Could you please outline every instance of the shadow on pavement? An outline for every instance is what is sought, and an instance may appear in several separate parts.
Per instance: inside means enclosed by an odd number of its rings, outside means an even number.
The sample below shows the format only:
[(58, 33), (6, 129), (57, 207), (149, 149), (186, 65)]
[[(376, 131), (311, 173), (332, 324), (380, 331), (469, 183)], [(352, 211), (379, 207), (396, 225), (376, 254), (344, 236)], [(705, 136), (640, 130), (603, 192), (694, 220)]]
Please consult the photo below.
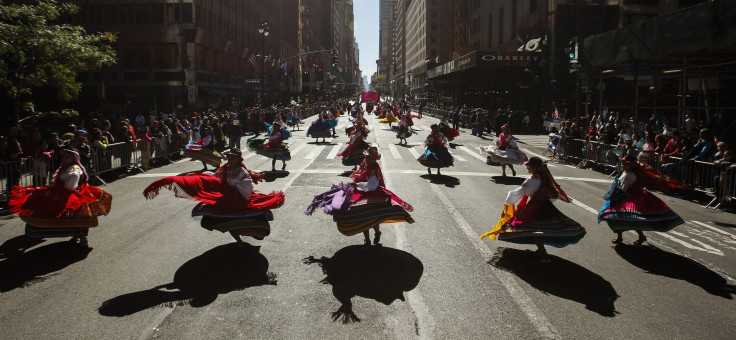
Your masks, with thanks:
[(350, 177), (351, 174), (355, 172), (352, 170), (347, 170), (337, 176), (346, 177)]
[(550, 254), (551, 263), (540, 263), (538, 254), (528, 250), (520, 250), (509, 248), (499, 248), (493, 258), (489, 263), (495, 267), (512, 273), (535, 288), (552, 295), (577, 302), (585, 305), (587, 309), (607, 317), (614, 317), (617, 313), (614, 304), (619, 296), (609, 281), (597, 274), (577, 264)]
[(85, 259), (93, 248), (84, 248), (76, 244), (66, 241), (51, 243), (27, 252), (25, 250), (44, 241), (27, 237), (23, 235), (6, 241), (0, 248), (5, 259), (0, 263), (0, 292), (7, 292), (17, 288), (23, 288), (46, 280), (58, 274), (56, 272), (72, 264)]
[(736, 294), (736, 286), (728, 284), (727, 279), (703, 265), (689, 258), (676, 254), (665, 251), (653, 246), (637, 246), (633, 245), (619, 244), (614, 247), (615, 251), (625, 260), (648, 273), (686, 281), (701, 288), (710, 294), (722, 297), (728, 299), (733, 299), (733, 294)]
[(124, 294), (103, 302), (98, 311), (101, 315), (122, 317), (136, 313), (146, 309), (160, 306), (189, 305), (193, 307), (201, 307), (209, 305), (217, 299), (218, 295), (255, 286), (270, 284), (276, 285), (276, 276), (268, 272), (269, 262), (259, 251), (260, 247), (233, 243), (216, 247), (188, 261), (179, 268), (174, 275), (173, 282), (155, 287), (147, 290)]
[(492, 176), (493, 181), (498, 184), (507, 185), (513, 185), (517, 186), (522, 184), (525, 180), (525, 178), (508, 176), (507, 177), (501, 176)]
[(421, 261), (407, 252), (387, 247), (354, 245), (346, 247), (336, 252), (331, 258), (323, 257), (318, 259), (312, 256), (304, 259), (304, 263), (309, 264), (319, 263), (326, 277), (320, 282), (332, 285), (332, 293), (341, 304), (338, 310), (332, 313), (333, 321), (340, 320), (344, 323), (361, 321), (353, 311), (351, 299), (356, 296), (367, 298), (389, 305), (396, 300), (405, 301), (404, 293), (413, 290), (418, 284), (423, 272), (423, 265)]
[(441, 175), (431, 174), (433, 175), (426, 174), (419, 177), (428, 180), (433, 184), (441, 184), (447, 187), (453, 188), (460, 185), (460, 179), (452, 176)]
[(277, 179), (289, 177), (287, 176), (291, 173), (287, 170), (281, 171), (282, 170), (279, 170), (275, 171), (266, 171), (262, 172), (264, 176), (264, 178), (263, 176), (265, 182), (272, 182), (276, 180)]
[(719, 222), (713, 222), (717, 225), (721, 227), (728, 228), (736, 228), (736, 224), (732, 224)]

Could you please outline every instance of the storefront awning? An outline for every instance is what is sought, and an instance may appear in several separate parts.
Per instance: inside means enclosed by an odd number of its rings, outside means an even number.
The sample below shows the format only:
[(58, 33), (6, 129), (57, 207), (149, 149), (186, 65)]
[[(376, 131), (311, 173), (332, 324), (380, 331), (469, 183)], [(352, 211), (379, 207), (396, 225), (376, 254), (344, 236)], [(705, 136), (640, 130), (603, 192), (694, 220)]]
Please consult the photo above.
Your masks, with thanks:
[(506, 69), (529, 66), (533, 63), (539, 62), (543, 56), (540, 52), (517, 51), (473, 51), (459, 58), (429, 70), (429, 79), (436, 78), (470, 69), (480, 69), (485, 70), (501, 68)]

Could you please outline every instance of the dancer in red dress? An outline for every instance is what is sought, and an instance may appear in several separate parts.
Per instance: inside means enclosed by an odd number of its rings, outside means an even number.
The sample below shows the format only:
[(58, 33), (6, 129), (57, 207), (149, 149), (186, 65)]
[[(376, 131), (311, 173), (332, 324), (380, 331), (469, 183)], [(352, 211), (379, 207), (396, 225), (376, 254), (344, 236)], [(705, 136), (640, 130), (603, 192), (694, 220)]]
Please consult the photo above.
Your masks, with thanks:
[(86, 169), (81, 165), (79, 153), (71, 150), (63, 150), (59, 169), (53, 174), (51, 186), (34, 187), (26, 188), (16, 186), (11, 193), (11, 197), (8, 204), (11, 212), (16, 214), (27, 223), (25, 231), (27, 236), (44, 238), (57, 237), (72, 237), (71, 241), (85, 247), (89, 246), (87, 239), (89, 228), (98, 225), (97, 216), (108, 214), (111, 208), (112, 196), (100, 188), (89, 185)]
[(357, 120), (352, 128), (346, 130), (350, 138), (348, 145), (344, 150), (337, 155), (342, 157), (342, 164), (348, 166), (353, 165), (353, 171), (357, 170), (357, 166), (362, 163), (364, 156), (364, 152), (368, 149), (369, 145), (365, 141), (370, 131), (365, 126), (361, 120)]
[(176, 197), (201, 201), (192, 211), (192, 216), (203, 216), (201, 226), (206, 229), (230, 233), (237, 242), (242, 243), (240, 236), (250, 236), (260, 240), (270, 234), (270, 228), (269, 221), (273, 220), (271, 209), (279, 208), (284, 203), (285, 197), (281, 191), (264, 194), (259, 193), (253, 190), (253, 185), (262, 180), (263, 175), (247, 169), (243, 163), (242, 152), (238, 149), (232, 149), (224, 154), (228, 157), (227, 163), (220, 167), (214, 175), (207, 173), (201, 173), (184, 176), (173, 176), (160, 179), (152, 183), (144, 190), (143, 195), (148, 199), (154, 199), (163, 187), (173, 191)]

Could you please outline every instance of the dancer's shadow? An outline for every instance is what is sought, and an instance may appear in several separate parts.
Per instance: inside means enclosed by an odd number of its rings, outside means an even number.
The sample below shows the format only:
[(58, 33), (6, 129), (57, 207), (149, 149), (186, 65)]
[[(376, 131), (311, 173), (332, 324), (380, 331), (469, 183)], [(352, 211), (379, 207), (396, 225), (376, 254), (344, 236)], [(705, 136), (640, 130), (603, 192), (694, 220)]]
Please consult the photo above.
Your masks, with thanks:
[(457, 144), (450, 142), (448, 143), (451, 149), (455, 149), (458, 146), (463, 146), (463, 144)]
[(348, 177), (355, 172), (352, 170), (347, 170), (337, 176), (344, 177)]
[(441, 184), (447, 187), (454, 188), (460, 184), (460, 179), (453, 176), (431, 174), (420, 175), (421, 178), (428, 180), (433, 184)]
[(700, 287), (708, 293), (728, 299), (733, 299), (733, 295), (736, 294), (736, 286), (728, 284), (727, 279), (703, 265), (689, 258), (676, 254), (665, 251), (653, 246), (639, 246), (620, 244), (615, 246), (615, 251), (625, 260), (651, 274), (669, 277), (675, 279), (683, 280)]
[(713, 222), (717, 225), (721, 227), (728, 228), (736, 228), (736, 224), (732, 224), (719, 222)]
[(7, 241), (1, 246), (4, 259), (0, 264), (0, 292), (7, 292), (17, 288), (23, 288), (46, 280), (56, 275), (56, 272), (70, 265), (86, 258), (93, 248), (82, 248), (77, 244), (66, 241), (51, 243), (27, 252), (23, 251), (33, 246), (36, 241), (24, 239), (25, 235)]
[(289, 176), (289, 171), (282, 171), (278, 170), (276, 171), (267, 171), (263, 172), (264, 177), (263, 178), (265, 182), (272, 182), (276, 180), (276, 179), (285, 178)]
[(45, 241), (45, 239), (41, 238), (35, 238), (29, 237), (25, 235), (20, 235), (4, 242), (0, 247), (0, 259), (6, 259), (21, 255), (27, 250)]
[(499, 248), (493, 258), (489, 263), (495, 267), (511, 272), (537, 289), (549, 294), (580, 303), (585, 305), (587, 309), (607, 317), (613, 317), (617, 314), (614, 303), (619, 296), (611, 284), (602, 277), (579, 265), (551, 254), (551, 263), (539, 263), (539, 256), (532, 251), (507, 248)]
[(160, 285), (147, 290), (130, 293), (118, 296), (104, 302), (98, 310), (101, 315), (118, 317), (130, 315), (146, 309), (160, 306), (187, 305), (194, 307), (204, 307), (215, 301), (218, 295), (255, 286), (269, 284), (276, 285), (276, 275), (268, 272), (269, 262), (259, 251), (260, 247), (233, 243), (216, 247), (188, 261), (177, 270), (171, 283)]
[[(326, 141), (324, 142), (309, 142), (305, 144), (309, 144), (323, 146), (333, 146), (338, 144), (336, 143)], [(331, 136), (330, 138), (332, 138)]]
[(423, 265), (421, 261), (407, 252), (383, 246), (361, 246), (355, 245), (343, 248), (334, 254), (331, 258), (323, 257), (318, 259), (312, 256), (304, 259), (304, 263), (309, 264), (318, 263), (326, 276), (321, 282), (332, 285), (332, 291), (334, 296), (341, 304), (338, 310), (332, 313), (334, 322), (340, 320), (344, 323), (361, 321), (353, 311), (351, 299), (356, 296), (367, 298), (389, 305), (396, 300), (405, 301), (404, 293), (413, 290), (418, 284), (423, 272)]
[(525, 178), (517, 177), (512, 177), (506, 176), (508, 177), (500, 176), (492, 176), (493, 181), (496, 183), (504, 185), (521, 185), (525, 180)]

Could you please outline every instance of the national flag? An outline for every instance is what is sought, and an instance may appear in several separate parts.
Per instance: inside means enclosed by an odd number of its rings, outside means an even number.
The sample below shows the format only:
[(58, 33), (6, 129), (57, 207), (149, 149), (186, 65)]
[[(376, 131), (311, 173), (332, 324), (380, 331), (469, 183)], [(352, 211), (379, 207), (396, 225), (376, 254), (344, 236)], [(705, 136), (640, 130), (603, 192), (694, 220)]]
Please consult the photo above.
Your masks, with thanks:
[(556, 119), (560, 119), (560, 114), (558, 110), (558, 109), (555, 104), (553, 104), (554, 108), (553, 118)]
[(306, 53), (304, 49), (300, 49), (300, 55), (301, 53), (300, 60), (302, 68), (306, 68), (308, 63), (307, 60), (307, 56), (305, 55)]
[(285, 75), (286, 76), (288, 72), (288, 61), (287, 61), (283, 63), (282, 71), (283, 75)]
[(260, 75), (260, 66), (256, 57), (257, 52), (251, 55), (252, 56), (248, 59), (249, 61), (249, 63), (254, 71), (253, 73), (255, 77), (259, 77)]
[(604, 103), (604, 108), (603, 108), (601, 116), (604, 121), (608, 121), (609, 119), (609, 111), (607, 106), (608, 105)]

